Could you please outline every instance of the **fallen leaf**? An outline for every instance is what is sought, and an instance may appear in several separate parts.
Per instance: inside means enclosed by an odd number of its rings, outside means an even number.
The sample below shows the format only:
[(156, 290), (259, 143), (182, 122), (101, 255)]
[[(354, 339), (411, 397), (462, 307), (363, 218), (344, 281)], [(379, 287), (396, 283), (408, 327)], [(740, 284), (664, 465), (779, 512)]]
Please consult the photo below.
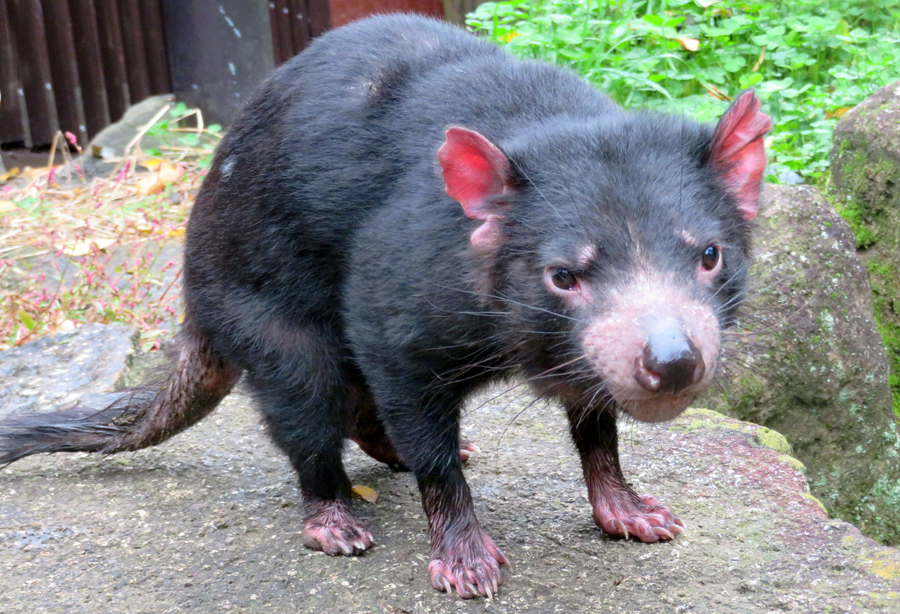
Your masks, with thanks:
[(176, 181), (183, 175), (184, 171), (180, 166), (171, 164), (163, 164), (159, 166), (159, 171), (143, 178), (138, 182), (137, 191), (138, 194), (144, 196), (154, 193), (164, 188), (166, 184)]
[(148, 159), (144, 159), (140, 161), (141, 165), (151, 170), (155, 170), (159, 168), (163, 162), (160, 158), (149, 158)]
[(115, 243), (117, 239), (105, 238), (99, 239), (76, 241), (62, 245), (62, 251), (68, 255), (73, 256), (82, 256), (92, 252), (92, 245), (96, 245), (98, 250), (103, 250)]
[(375, 503), (378, 497), (378, 493), (373, 489), (367, 486), (360, 485), (356, 485), (352, 487), (352, 491), (357, 494), (365, 500), (373, 504)]
[(35, 168), (27, 166), (19, 173), (22, 177), (30, 180), (41, 176), (50, 172), (51, 167), (47, 166)]
[(683, 48), (689, 51), (694, 52), (698, 51), (700, 44), (700, 40), (686, 37), (680, 37), (676, 39)]
[(165, 183), (174, 182), (181, 178), (184, 172), (184, 171), (180, 166), (171, 164), (165, 164), (160, 167), (159, 174), (159, 179)]
[(20, 167), (14, 167), (5, 173), (0, 175), (0, 182), (5, 182), (14, 177), (20, 174)]
[(726, 94), (714, 86), (706, 84), (705, 87), (710, 95), (715, 98), (719, 100), (725, 101), (729, 101), (733, 100)]
[(9, 200), (2, 200), (0, 203), (0, 213), (18, 211), (18, 208), (14, 202)]
[(185, 235), (185, 231), (186, 231), (185, 227), (180, 227), (174, 229), (168, 233), (168, 236), (173, 237), (182, 237)]
[(853, 107), (844, 107), (831, 111), (826, 111), (826, 118), (831, 119), (836, 118), (840, 118), (848, 111)]
[(164, 182), (160, 181), (156, 173), (144, 177), (138, 181), (137, 190), (138, 195), (145, 196), (156, 192), (164, 187)]

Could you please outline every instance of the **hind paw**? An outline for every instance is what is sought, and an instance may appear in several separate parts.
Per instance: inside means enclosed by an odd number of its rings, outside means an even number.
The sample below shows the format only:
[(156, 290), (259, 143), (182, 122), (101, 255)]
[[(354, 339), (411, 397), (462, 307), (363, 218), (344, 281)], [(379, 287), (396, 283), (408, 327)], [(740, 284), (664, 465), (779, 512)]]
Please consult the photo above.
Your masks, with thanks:
[(346, 505), (338, 502), (331, 501), (318, 504), (314, 512), (305, 519), (305, 525), (303, 531), (303, 542), (306, 547), (315, 550), (320, 550), (331, 556), (342, 555), (360, 555), (373, 545), (373, 538), (364, 525)]
[(467, 463), (470, 458), (473, 454), (482, 452), (474, 443), (466, 439), (460, 439), (460, 444), (459, 448), (460, 460), (463, 463)]

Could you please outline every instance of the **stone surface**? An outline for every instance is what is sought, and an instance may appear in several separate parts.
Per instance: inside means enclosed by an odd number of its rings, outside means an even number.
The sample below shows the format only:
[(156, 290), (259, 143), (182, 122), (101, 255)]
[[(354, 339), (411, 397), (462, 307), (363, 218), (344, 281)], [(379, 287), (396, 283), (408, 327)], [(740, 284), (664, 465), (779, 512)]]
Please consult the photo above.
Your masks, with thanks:
[(42, 338), (19, 347), (0, 352), (0, 418), (20, 413), (58, 409), (80, 400), (90, 401), (111, 389), (129, 365), (133, 356), (136, 339), (135, 329), (120, 325), (88, 324), (72, 332)]
[(891, 545), (900, 541), (900, 443), (891, 404), (887, 357), (874, 321), (866, 274), (856, 255), (853, 236), (848, 226), (816, 188), (805, 186), (767, 186), (767, 200), (754, 235), (755, 251), (749, 294), (738, 329), (730, 334), (724, 390), (720, 397), (708, 399), (709, 405), (727, 414), (778, 430), (790, 441), (796, 457), (806, 464), (812, 493), (821, 499), (831, 513), (855, 524), (868, 535)]
[[(91, 143), (90, 149), (93, 156), (97, 158), (108, 159), (118, 158), (124, 155), (126, 147), (155, 116), (165, 107), (171, 107), (175, 101), (172, 95), (167, 94), (149, 97), (127, 109), (125, 115), (118, 121), (105, 128), (95, 136)], [(141, 141), (143, 148), (158, 147), (160, 143), (151, 136), (145, 136)]]
[(900, 551), (877, 544), (846, 522), (828, 519), (819, 503), (808, 494), (800, 462), (787, 455), (788, 443), (776, 432), (703, 410), (692, 410), (669, 425), (623, 424), (620, 445), (625, 472), (639, 492), (653, 494), (684, 518), (689, 530), (671, 543), (647, 544), (608, 538), (594, 526), (577, 458), (568, 439), (562, 410), (533, 400), (518, 389), (490, 392), (470, 402), (462, 431), (482, 448), (466, 469), (481, 522), (513, 562), (499, 596), (491, 603), (478, 599), (466, 602), (433, 591), (427, 576), (428, 536), (414, 477), (393, 472), (351, 447), (346, 455), (351, 482), (376, 489), (376, 503), (355, 500), (378, 544), (362, 558), (329, 557), (302, 547), (301, 502), (290, 465), (267, 440), (247, 396), (239, 387), (210, 418), (159, 447), (107, 458), (78, 454), (31, 457), (0, 470), (0, 612), (7, 614), (63, 613), (146, 614), (201, 612), (399, 613), (518, 612), (703, 613), (851, 612), (896, 613), (900, 590)]
[(831, 164), (833, 183), (833, 199), (838, 210), (850, 223), (855, 233), (861, 259), (867, 268), (875, 306), (875, 316), (890, 357), (894, 412), (900, 417), (900, 81), (879, 90), (864, 102), (847, 112), (838, 123), (834, 131)]

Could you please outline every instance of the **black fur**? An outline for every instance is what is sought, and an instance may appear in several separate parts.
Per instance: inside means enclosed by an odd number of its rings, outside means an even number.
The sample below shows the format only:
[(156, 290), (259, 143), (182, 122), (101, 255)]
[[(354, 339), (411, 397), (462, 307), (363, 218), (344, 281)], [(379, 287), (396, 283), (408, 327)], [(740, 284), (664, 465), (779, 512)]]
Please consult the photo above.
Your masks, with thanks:
[[(537, 392), (562, 398), (573, 419), (573, 435), (584, 457), (600, 446), (615, 459), (615, 421), (582, 418), (593, 411), (608, 416), (615, 406), (583, 359), (578, 340), (586, 321), (546, 290), (541, 278), (547, 265), (576, 259), (584, 244), (598, 245), (598, 256), (582, 274), (596, 289), (614, 285), (634, 273), (637, 255), (682, 281), (688, 296), (710, 304), (724, 326), (735, 310), (747, 267), (748, 227), (710, 162), (713, 128), (678, 117), (626, 112), (573, 74), (542, 63), (515, 60), (494, 46), (441, 23), (410, 16), (390, 16), (361, 21), (327, 34), (265, 82), (220, 145), (191, 215), (185, 252), (184, 295), (188, 323), (225, 370), (245, 371), (270, 433), (296, 469), (311, 517), (330, 504), (349, 509), (349, 481), (340, 463), (343, 441), (353, 436), (378, 459), (407, 465), (416, 474), (431, 523), (434, 556), (485, 557), (477, 544), (473, 555), (457, 544), (478, 531), (459, 459), (459, 415), (466, 396), (491, 380), (518, 374), (532, 379)], [(497, 145), (511, 161), (515, 190), (504, 197), (503, 243), (488, 254), (472, 248), (469, 236), (478, 226), (446, 192), (436, 157), (446, 129), (453, 124), (475, 130)], [(712, 291), (694, 283), (697, 254), (672, 229), (687, 229), (701, 246), (716, 239), (727, 253), (726, 267)], [(609, 460), (608, 474), (621, 477), (617, 460)], [(230, 371), (216, 390), (231, 389)], [(350, 542), (363, 530), (347, 526)], [(592, 309), (603, 312), (602, 294)], [(7, 463), (24, 454), (1, 457)]]

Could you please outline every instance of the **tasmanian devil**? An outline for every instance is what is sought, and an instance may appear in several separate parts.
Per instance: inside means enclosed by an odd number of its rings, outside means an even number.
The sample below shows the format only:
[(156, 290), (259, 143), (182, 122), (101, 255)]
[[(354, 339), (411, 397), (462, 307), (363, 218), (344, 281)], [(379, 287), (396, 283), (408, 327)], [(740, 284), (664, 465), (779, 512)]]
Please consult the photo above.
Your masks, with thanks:
[(328, 33), (266, 80), (224, 138), (197, 198), (188, 227), (184, 269), (184, 322), (171, 372), (162, 388), (136, 390), (103, 410), (83, 408), (7, 421), (0, 433), (0, 463), (40, 452), (91, 451), (109, 454), (157, 444), (208, 416), (244, 373), (273, 439), (298, 472), (305, 508), (304, 542), (329, 554), (360, 554), (372, 545), (372, 537), (350, 506), (350, 484), (342, 466), (342, 446), (348, 437), (378, 461), (409, 468), (417, 479), (431, 534), (430, 580), (435, 588), (467, 597), (496, 594), (507, 558), (479, 526), (460, 462), (473, 448), (459, 437), (460, 410), (470, 393), (499, 378), (523, 377), (541, 397), (557, 399), (565, 409), (583, 466), (595, 523), (609, 534), (648, 542), (672, 539), (685, 525), (668, 508), (628, 487), (618, 463), (616, 420), (620, 412), (650, 423), (674, 418), (709, 385), (720, 355), (720, 334), (740, 303), (748, 262), (750, 222), (756, 214), (765, 159), (762, 139), (771, 124), (752, 92), (742, 94), (714, 127), (675, 116), (626, 112), (572, 73), (544, 63), (519, 60), (457, 28), (423, 18), (394, 15), (364, 20)]

